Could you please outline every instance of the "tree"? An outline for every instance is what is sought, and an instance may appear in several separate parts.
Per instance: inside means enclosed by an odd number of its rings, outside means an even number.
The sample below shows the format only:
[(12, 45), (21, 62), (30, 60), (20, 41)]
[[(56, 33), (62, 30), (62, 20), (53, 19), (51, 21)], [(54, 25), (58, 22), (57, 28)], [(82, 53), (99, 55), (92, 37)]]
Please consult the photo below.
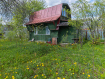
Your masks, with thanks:
[[(102, 9), (103, 3), (102, 5), (102, 0), (98, 1), (96, 0), (94, 4), (93, 2), (93, 4), (88, 2), (89, 1), (83, 0), (79, 0), (74, 3), (72, 5), (73, 9), (72, 7), (72, 12), (71, 12), (74, 18), (81, 23), (82, 23), (90, 30), (91, 36), (91, 38), (94, 40), (92, 40), (94, 44), (94, 41), (98, 40), (96, 39), (99, 38), (99, 30), (97, 30), (101, 27), (99, 26), (100, 24), (100, 20), (102, 19), (103, 15), (102, 16), (103, 10)], [(68, 21), (72, 24), (76, 24), (77, 23), (74, 21), (72, 22)], [(80, 26), (81, 30), (83, 27)], [(79, 27), (76, 25), (75, 25), (75, 27)]]
[(32, 13), (39, 10), (43, 9), (47, 6), (45, 6), (45, 2), (42, 0), (26, 0), (28, 1), (24, 0), (1, 0), (0, 2), (2, 6), (2, 13), (4, 13), (4, 15), (8, 16), (10, 16), (5, 13), (10, 13), (12, 16), (12, 21), (8, 23), (15, 28), (14, 29), (14, 31), (18, 34), (15, 36), (19, 36), (20, 40), (21, 39), (23, 35), (21, 34), (25, 34), (24, 33), (23, 29), (25, 28), (23, 24), (24, 24), (29, 20), (27, 20)]
[(2, 33), (2, 19), (0, 19), (0, 33)]

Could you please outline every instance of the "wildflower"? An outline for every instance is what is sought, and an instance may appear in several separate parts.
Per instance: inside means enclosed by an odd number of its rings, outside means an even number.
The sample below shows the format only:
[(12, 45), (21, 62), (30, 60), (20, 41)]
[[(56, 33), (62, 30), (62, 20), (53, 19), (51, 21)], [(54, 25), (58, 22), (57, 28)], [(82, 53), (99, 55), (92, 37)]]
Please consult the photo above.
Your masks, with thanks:
[(16, 68), (17, 67), (13, 68), (16, 69)]
[(78, 63), (75, 62), (74, 64), (76, 65)]
[(56, 71), (56, 76), (58, 74)]
[(90, 75), (87, 76), (90, 77)]
[(63, 79), (65, 79), (64, 77)]
[(70, 71), (72, 70), (70, 69), (69, 69)]
[(0, 75), (1, 77), (1, 73)]
[(74, 74), (74, 73), (73, 72), (73, 74)]
[(43, 77), (46, 78), (46, 76)]
[(12, 75), (12, 79), (15, 79), (14, 75), (13, 77)]
[(31, 60), (31, 62), (32, 62), (32, 61)]
[(57, 77), (57, 79), (60, 79), (60, 77)]
[(35, 78), (39, 75), (35, 75), (34, 78)]
[(44, 74), (41, 75), (44, 76)]
[(84, 75), (84, 72), (83, 73)]
[(44, 66), (44, 64), (41, 65)]
[(38, 68), (38, 65), (37, 66)]
[(8, 78), (8, 76), (5, 77)]
[(55, 60), (57, 60), (56, 58)]
[(28, 69), (30, 68), (25, 68)]
[(15, 73), (17, 73), (16, 71)]

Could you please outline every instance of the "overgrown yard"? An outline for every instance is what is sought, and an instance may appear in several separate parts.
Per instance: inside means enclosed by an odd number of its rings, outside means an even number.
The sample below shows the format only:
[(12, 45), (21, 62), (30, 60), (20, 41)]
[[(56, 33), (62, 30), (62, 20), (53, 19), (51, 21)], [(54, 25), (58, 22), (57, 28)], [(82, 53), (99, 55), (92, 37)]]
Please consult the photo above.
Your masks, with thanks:
[(92, 45), (89, 43), (85, 44), (82, 49), (81, 47), (80, 49), (79, 45), (74, 45), (70, 46), (70, 45), (65, 47), (61, 47), (58, 45), (53, 45), (41, 43), (31, 42), (17, 42), (19, 43), (14, 42), (4, 41), (0, 41), (0, 79), (35, 79), (33, 78), (40, 79), (45, 79), (43, 78), (50, 79), (89, 79), (105, 79), (105, 47), (103, 44), (90, 46)]

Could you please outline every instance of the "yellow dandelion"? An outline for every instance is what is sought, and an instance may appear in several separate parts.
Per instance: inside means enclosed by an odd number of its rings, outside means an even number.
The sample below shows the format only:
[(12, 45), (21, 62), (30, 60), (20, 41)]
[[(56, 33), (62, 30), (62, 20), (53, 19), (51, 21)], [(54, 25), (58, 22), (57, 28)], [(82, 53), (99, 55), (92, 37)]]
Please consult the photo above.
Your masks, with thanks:
[(39, 69), (38, 67), (37, 69)]
[(8, 76), (5, 77), (8, 78)]
[(90, 77), (90, 75), (87, 76)]
[(41, 65), (44, 66), (44, 64)]
[(0, 75), (1, 77), (1, 73)]
[(46, 78), (46, 76), (43, 77)]
[(60, 77), (57, 77), (57, 79), (60, 79)]
[(74, 64), (76, 65), (78, 63), (75, 62)]
[(17, 67), (13, 68), (16, 69), (16, 68)]
[(16, 71), (15, 73), (17, 73)]
[(84, 72), (83, 73), (84, 75)]
[(56, 71), (56, 76), (58, 74)]
[(44, 76), (44, 74), (41, 75)]
[(63, 79), (65, 79), (64, 77)]
[(30, 68), (25, 68), (28, 69)]
[(38, 65), (37, 66), (38, 68)]
[(36, 75), (33, 77), (36, 78), (38, 76)]
[(57, 60), (56, 58), (55, 60)]
[(12, 75), (12, 79), (15, 79), (14, 75), (13, 77)]
[(73, 72), (73, 74), (74, 74), (74, 73)]
[(43, 62), (42, 65), (43, 66), (44, 66)]
[(26, 67), (28, 67), (27, 65)]
[(70, 69), (69, 69), (70, 71), (72, 70)]
[(32, 62), (32, 61), (31, 60), (31, 62)]

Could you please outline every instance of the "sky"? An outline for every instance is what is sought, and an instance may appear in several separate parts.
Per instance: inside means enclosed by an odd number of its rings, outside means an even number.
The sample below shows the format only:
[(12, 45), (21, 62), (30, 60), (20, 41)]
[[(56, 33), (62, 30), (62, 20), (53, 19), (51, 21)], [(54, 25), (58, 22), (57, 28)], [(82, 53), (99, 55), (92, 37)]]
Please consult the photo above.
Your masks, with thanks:
[[(69, 6), (72, 2), (73, 3), (78, 0), (45, 0), (47, 5), (49, 6), (47, 7), (49, 7), (62, 3), (67, 3)], [(95, 0), (85, 0), (88, 1), (91, 3), (95, 2), (93, 1)]]

